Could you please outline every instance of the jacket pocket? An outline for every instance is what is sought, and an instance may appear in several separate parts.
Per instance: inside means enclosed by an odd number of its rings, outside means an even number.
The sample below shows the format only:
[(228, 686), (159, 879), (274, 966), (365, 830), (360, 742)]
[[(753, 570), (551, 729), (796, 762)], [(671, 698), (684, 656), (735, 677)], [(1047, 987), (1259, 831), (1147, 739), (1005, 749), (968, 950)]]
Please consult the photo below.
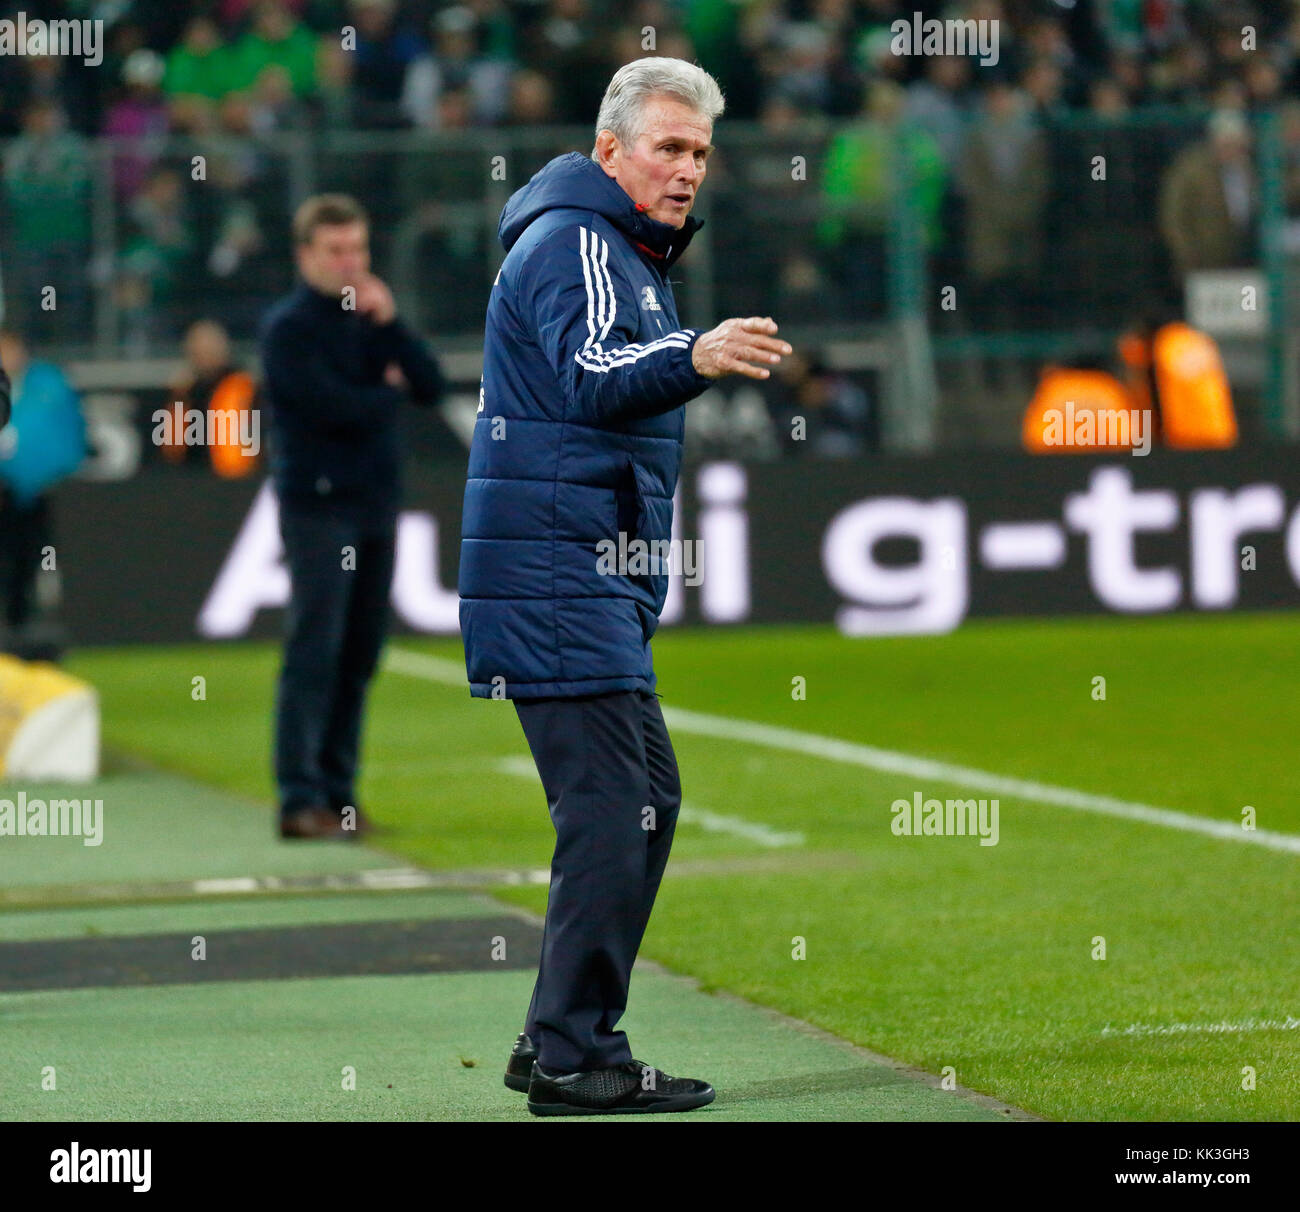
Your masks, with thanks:
[(637, 537), (649, 540), (668, 540), (671, 536), (672, 501), (659, 496), (657, 482), (647, 469), (634, 461), (630, 461), (633, 473), (636, 501)]
[(645, 467), (633, 461), (631, 465), (633, 471), (636, 502), (636, 535), (639, 556), (643, 562), (636, 570), (641, 574), (636, 578), (649, 592), (655, 615), (661, 610), (666, 597), (669, 571), (672, 512), (672, 501), (659, 494), (657, 481)]
[(624, 465), (614, 491), (615, 499), (615, 527), (616, 537), (624, 536), (627, 542), (638, 537), (643, 518), (643, 507), (634, 462), (629, 458)]

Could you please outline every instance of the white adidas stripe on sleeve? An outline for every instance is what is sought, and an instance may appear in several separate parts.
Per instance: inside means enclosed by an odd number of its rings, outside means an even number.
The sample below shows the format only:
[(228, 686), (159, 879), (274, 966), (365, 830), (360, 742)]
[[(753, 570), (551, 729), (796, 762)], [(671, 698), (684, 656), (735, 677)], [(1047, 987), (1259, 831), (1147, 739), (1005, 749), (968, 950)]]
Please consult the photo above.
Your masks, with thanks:
[(687, 348), (696, 330), (678, 330), (646, 344), (636, 343), (606, 351), (601, 344), (614, 324), (617, 313), (616, 294), (607, 264), (608, 244), (594, 232), (586, 228), (580, 228), (580, 253), (587, 296), (587, 316), (588, 338), (575, 354), (575, 361), (586, 369), (602, 374), (617, 366), (627, 365), (667, 348)]

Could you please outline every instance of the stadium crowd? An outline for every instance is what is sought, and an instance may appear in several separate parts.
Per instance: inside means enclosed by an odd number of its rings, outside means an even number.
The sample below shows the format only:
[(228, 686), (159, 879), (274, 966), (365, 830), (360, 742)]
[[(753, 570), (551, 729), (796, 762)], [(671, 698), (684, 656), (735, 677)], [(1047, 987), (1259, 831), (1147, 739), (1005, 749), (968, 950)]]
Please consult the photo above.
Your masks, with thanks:
[[(35, 339), (88, 331), (93, 289), (111, 290), (122, 345), (139, 351), (176, 338), (191, 315), (178, 297), (187, 290), (246, 337), (265, 303), (286, 287), (289, 270), (267, 233), (283, 230), (290, 204), (283, 161), (259, 152), (259, 140), (276, 131), (436, 131), (586, 123), (612, 70), (647, 50), (698, 61), (720, 80), (728, 98), (728, 120), (760, 122), (778, 138), (843, 120), (822, 161), (813, 224), (836, 283), (800, 259), (773, 268), (755, 264), (747, 285), (778, 281), (793, 304), (835, 308), (836, 290), (882, 275), (884, 204), (891, 187), (884, 144), (904, 121), (926, 239), (949, 280), (968, 280), (990, 326), (1013, 327), (1036, 296), (1004, 289), (1041, 263), (1052, 164), (1041, 127), (1071, 110), (1114, 118), (1146, 107), (1190, 104), (1242, 112), (1283, 101), (1300, 90), (1300, 4), (1254, 4), (1237, 0), (1079, 0), (974, 0), (942, 5), (903, 0), (644, 0), (475, 0), (462, 4), (385, 0), (221, 0), (214, 4), (135, 0), (112, 6), (101, 67), (53, 56), (16, 57), (0, 79), (0, 137), (12, 136), (4, 156), (5, 250), (9, 300)], [(891, 24), (914, 14), (999, 22), (997, 61), (894, 54)], [(441, 162), (432, 176), (427, 165), (366, 167), (340, 183), (384, 216), (395, 196), (417, 209), (422, 199), (454, 197), (467, 172), (481, 176), (481, 165)], [(117, 238), (110, 265), (92, 258), (92, 135), (136, 137), (113, 154), (111, 174)], [(749, 192), (758, 229), (790, 219), (788, 202), (760, 162)], [(148, 140), (171, 134), (209, 150), (209, 190), (187, 190), (188, 158), (168, 157)], [(1128, 145), (1114, 149), (1137, 194), (1154, 190), (1148, 166)], [(1134, 275), (1151, 275), (1140, 257), (1112, 281), (1116, 294), (1129, 296)], [(41, 284), (60, 283), (58, 314), (34, 306)], [(78, 5), (27, 3), (28, 16), (77, 15)], [(447, 310), (426, 290), (429, 328), (447, 330)], [(1142, 196), (1132, 209), (1153, 215), (1155, 198)], [(1089, 260), (1108, 262), (1110, 249), (1088, 248)], [(1111, 223), (1111, 244), (1133, 235)]]
[[(23, 2), (28, 17), (106, 15), (103, 65), (49, 56), (13, 57), (0, 75), (4, 285), (8, 319), (36, 343), (86, 344), (109, 299), (114, 348), (131, 355), (174, 351), (190, 323), (213, 317), (242, 342), (293, 277), (283, 238), (294, 202), (291, 157), (270, 147), (277, 134), (502, 131), (588, 123), (613, 70), (648, 51), (697, 61), (722, 83), (729, 122), (756, 123), (758, 139), (731, 139), (713, 168), (709, 201), (728, 221), (712, 224), (714, 301), (721, 314), (777, 313), (824, 322), (881, 318), (889, 305), (887, 265), (898, 146), (910, 162), (910, 193), (932, 279), (956, 285), (970, 305), (953, 318), (930, 302), (936, 324), (990, 331), (1123, 323), (1155, 293), (1171, 303), (1189, 270), (1250, 263), (1258, 247), (1259, 179), (1252, 153), (1253, 116), (1276, 106), (1283, 119), (1289, 209), (1300, 214), (1300, 1), (1202, 0), (597, 0), (215, 0), (122, 0), (109, 4)], [(404, 151), (316, 153), (310, 185), (355, 194), (375, 216), (375, 264), (407, 275), (395, 284), (420, 329), (442, 335), (479, 333), (495, 249), (485, 214), (484, 150), (438, 150), (414, 142)], [(999, 22), (995, 64), (971, 56), (895, 54), (893, 22), (923, 17)], [(1109, 163), (1106, 190), (1080, 189), (1099, 150)], [(790, 174), (791, 152), (811, 150), (807, 187)], [(512, 189), (561, 145), (512, 167)], [(58, 283), (58, 310), (41, 307), (41, 288)], [(1197, 124), (1160, 126), (1160, 114), (1194, 115)], [(204, 154), (204, 188), (194, 185), (192, 152)], [(105, 155), (103, 137), (135, 137)]]
[[(1207, 99), (1261, 106), (1297, 90), (1300, 47), (1300, 4), (1243, 0), (955, 0), (632, 0), (472, 0), (451, 4), (425, 0), (135, 0), (104, 6), (23, 0), (28, 17), (110, 15), (103, 67), (88, 70), (54, 57), (26, 57), (0, 80), (0, 134), (18, 134), (33, 102), (56, 104), (69, 130), (84, 135), (224, 130), (240, 135), (309, 124), (325, 128), (394, 129), (588, 122), (611, 70), (649, 50), (697, 60), (721, 80), (732, 120), (755, 120), (774, 102), (830, 119), (860, 114), (873, 82), (891, 80), (907, 86), (909, 112), (929, 119), (949, 156), (958, 145), (961, 114), (993, 83), (1014, 84), (1040, 113), (1064, 107), (1117, 108)], [(893, 53), (891, 24), (923, 16), (1000, 22), (998, 61), (976, 72)], [(1253, 27), (1258, 54), (1242, 44), (1245, 26)], [(138, 189), (143, 178), (127, 171), (118, 184)], [(655, 46), (642, 46), (645, 28), (655, 30)]]

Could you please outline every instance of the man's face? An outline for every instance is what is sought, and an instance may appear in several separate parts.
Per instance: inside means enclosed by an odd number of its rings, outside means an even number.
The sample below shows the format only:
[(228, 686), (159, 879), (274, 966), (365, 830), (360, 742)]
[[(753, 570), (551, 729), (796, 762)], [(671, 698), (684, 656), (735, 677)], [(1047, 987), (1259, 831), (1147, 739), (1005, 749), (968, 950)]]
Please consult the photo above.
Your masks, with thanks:
[(300, 273), (307, 283), (323, 294), (340, 295), (344, 286), (356, 286), (360, 278), (369, 272), (370, 263), (367, 226), (362, 222), (340, 225), (319, 225), (313, 230), (311, 242), (297, 246), (297, 260)]
[(191, 367), (199, 374), (211, 373), (225, 367), (230, 361), (229, 342), (223, 329), (210, 322), (199, 322), (192, 326), (185, 336), (185, 355)]
[(644, 204), (646, 213), (652, 218), (680, 229), (692, 208), (706, 172), (706, 161), (713, 148), (710, 142), (712, 125), (706, 117), (672, 98), (650, 98), (642, 110), (642, 130), (632, 146), (622, 145), (611, 132), (601, 131), (596, 142), (599, 161), (605, 172), (613, 177), (634, 202)]
[(27, 366), (27, 351), (23, 342), (11, 333), (0, 334), (0, 365), (7, 373), (12, 381), (18, 381), (22, 376)]

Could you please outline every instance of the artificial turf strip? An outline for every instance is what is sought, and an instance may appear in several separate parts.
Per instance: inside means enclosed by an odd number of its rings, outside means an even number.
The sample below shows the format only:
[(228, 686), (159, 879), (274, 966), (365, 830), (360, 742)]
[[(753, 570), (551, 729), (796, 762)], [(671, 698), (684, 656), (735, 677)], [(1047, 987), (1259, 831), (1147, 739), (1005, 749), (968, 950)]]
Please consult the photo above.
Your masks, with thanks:
[[(1103, 1038), (1102, 1028), (1243, 1025), (1298, 1016), (1294, 939), (1298, 933), (1295, 855), (1026, 802), (1003, 800), (999, 845), (982, 849), (972, 838), (898, 838), (889, 833), (890, 803), (898, 796), (979, 794), (745, 744), (674, 733), (688, 803), (805, 835), (804, 848), (768, 853), (750, 841), (682, 826), (642, 952), (718, 987), (731, 989), (934, 1073), (951, 1064), (959, 1081), (1052, 1118), (1300, 1119), (1297, 1032), (1265, 1027), (1252, 1031)], [(1289, 701), (1300, 623), (1289, 615), (976, 624), (946, 636), (851, 642), (825, 630), (666, 632), (655, 643), (665, 703), (795, 728), (1233, 821), (1251, 804), (1261, 828), (1299, 832), (1300, 802)], [(433, 682), (387, 674), (377, 682), (370, 717), (363, 801), (395, 830), (384, 845), (428, 866), (545, 866), (552, 840), (539, 787), (499, 770), (503, 757), (525, 753), (514, 711)], [(274, 650), (253, 647), (81, 654), (77, 660), (102, 689), (110, 740), (256, 796), (261, 760), (232, 765), (164, 719), (155, 688), (159, 677), (185, 695), (193, 673), (209, 672), (208, 729), (253, 755), (266, 739)], [(512, 889), (501, 897), (541, 911), (545, 889)], [(735, 876), (699, 874), (707, 862), (747, 864)], [(402, 643), (455, 660), (455, 643)], [(791, 699), (792, 677), (806, 677), (807, 700)], [(807, 960), (790, 959), (795, 936), (807, 939)], [(1090, 697), (1096, 675), (1108, 678), (1105, 701)], [(1254, 1091), (1241, 1089), (1246, 1066), (1257, 1072)], [(1096, 937), (1106, 938), (1106, 960), (1092, 958)]]
[[(501, 1075), (533, 985), (528, 972), (369, 977), (0, 995), (7, 1047), (0, 1054), (0, 1119), (84, 1122), (106, 1120), (529, 1120), (524, 1096), (505, 1089)], [(714, 1104), (686, 1115), (650, 1117), (659, 1122), (740, 1120), (996, 1120), (1004, 1117), (955, 1093), (940, 1091), (731, 999), (707, 997), (665, 973), (637, 970), (624, 1022), (638, 1059), (676, 1075), (705, 1077), (719, 1092)], [(42, 1068), (53, 1065), (57, 1089), (42, 1091)], [(355, 1069), (355, 1090), (344, 1090), (346, 1066)], [(612, 1122), (642, 1121), (642, 1116), (612, 1116)]]
[[(29, 798), (86, 798), (103, 800), (100, 844), (87, 846), (81, 836), (0, 836), (0, 889), (108, 880), (113, 882), (274, 875), (347, 873), (396, 865), (396, 860), (353, 843), (283, 841), (274, 833), (275, 811), (270, 805), (157, 771), (110, 774), (92, 785), (0, 780), (0, 797), (14, 801), (21, 789)], [(203, 737), (189, 736), (188, 743), (202, 750)]]
[(215, 931), (338, 923), (459, 917), (484, 917), (501, 908), (488, 898), (459, 892), (423, 891), (348, 893), (315, 896), (253, 897), (231, 899), (193, 898), (173, 903), (136, 905), (80, 906), (0, 912), (0, 941), (24, 941), (159, 934), (173, 934), (187, 939)]

